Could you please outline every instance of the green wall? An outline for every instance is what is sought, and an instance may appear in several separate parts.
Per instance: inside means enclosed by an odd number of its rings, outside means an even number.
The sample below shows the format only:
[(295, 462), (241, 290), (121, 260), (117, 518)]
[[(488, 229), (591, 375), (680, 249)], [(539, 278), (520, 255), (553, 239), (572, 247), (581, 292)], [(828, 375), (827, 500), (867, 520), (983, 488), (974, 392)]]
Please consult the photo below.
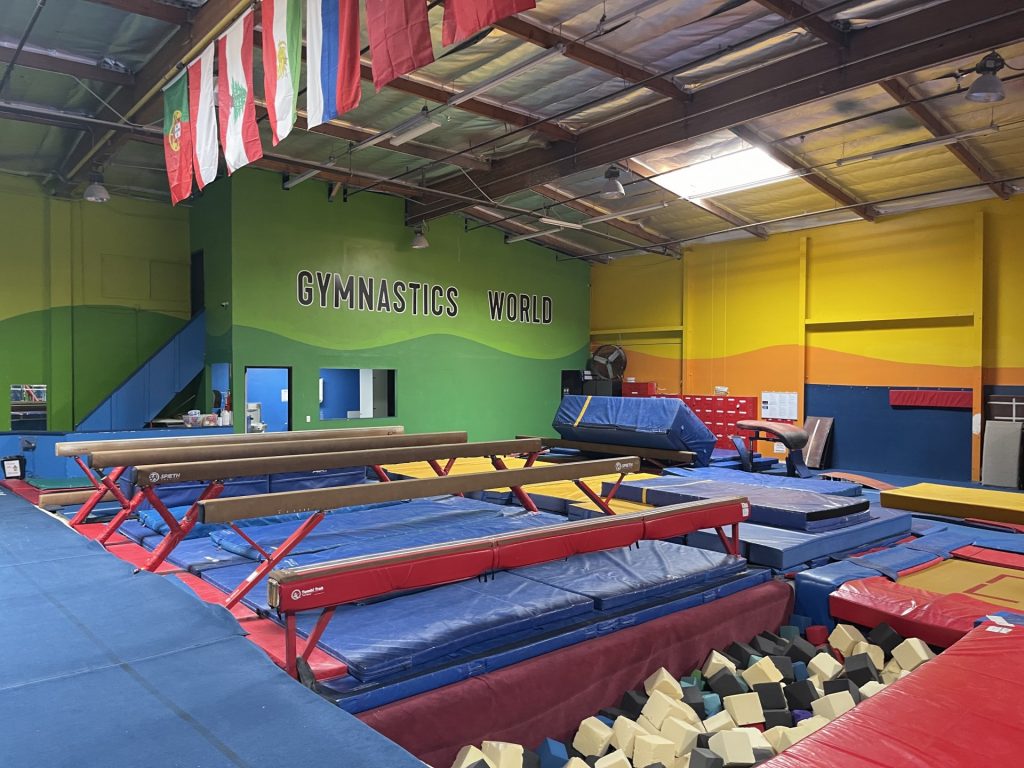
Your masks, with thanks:
[[(411, 231), (403, 226), (403, 201), (375, 194), (357, 194), (347, 202), (328, 203), (323, 184), (312, 180), (288, 192), (282, 191), (278, 175), (247, 169), (211, 186), (192, 211), (192, 246), (205, 249), (208, 305), (211, 316), (222, 310), (216, 297), (229, 296), (229, 321), (237, 427), (243, 420), (241, 389), (246, 365), (292, 367), (291, 409), (294, 429), (400, 423), (411, 431), (467, 429), (473, 439), (509, 437), (517, 433), (548, 432), (558, 402), (561, 369), (581, 367), (585, 361), (589, 328), (589, 269), (583, 262), (557, 261), (554, 253), (530, 243), (505, 245), (499, 232), (487, 228), (464, 233), (462, 219), (451, 216), (433, 223), (428, 233), (430, 249), (410, 249)], [(375, 301), (380, 280), (430, 283), (458, 289), (457, 316), (424, 316), (403, 312), (367, 311), (333, 306), (333, 292), (326, 308), (299, 304), (297, 276), (300, 270), (375, 278)], [(319, 420), (318, 383), (320, 367), (396, 368), (396, 416), (388, 420)], [(488, 313), (487, 290), (550, 296), (553, 310), (550, 324), (492, 322)], [(230, 208), (230, 238), (213, 223), (223, 221), (225, 207)], [(225, 247), (231, 252), (231, 273), (225, 276), (223, 260)]]
[(47, 384), (49, 389), (48, 428), (68, 431), (182, 326), (189, 315), (188, 212), (165, 205), (116, 197), (106, 206), (47, 197), (34, 181), (0, 175), (0, 229), (4, 234), (0, 249), (0, 431), (11, 429), (7, 393), (11, 384)]

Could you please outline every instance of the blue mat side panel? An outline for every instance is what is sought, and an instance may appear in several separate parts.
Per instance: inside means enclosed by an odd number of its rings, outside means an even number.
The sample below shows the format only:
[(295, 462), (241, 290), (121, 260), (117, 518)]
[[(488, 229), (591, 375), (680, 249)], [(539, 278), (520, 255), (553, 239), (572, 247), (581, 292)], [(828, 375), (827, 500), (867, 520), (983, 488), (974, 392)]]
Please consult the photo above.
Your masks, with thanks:
[(637, 398), (587, 397), (571, 395), (564, 397), (555, 415), (552, 425), (563, 439), (586, 442), (593, 442), (672, 450), (687, 450), (696, 453), (696, 463), (702, 467), (709, 464), (716, 438), (703, 422), (680, 400), (673, 398)]
[(862, 489), (858, 484), (841, 481), (831, 481), (810, 478), (806, 479), (786, 476), (749, 472), (721, 467), (716, 463), (709, 467), (670, 467), (665, 469), (664, 473), (678, 476), (685, 479), (700, 480), (710, 480), (754, 485), (772, 488), (785, 488), (793, 490), (803, 490), (830, 495), (855, 497), (862, 495)]
[(918, 550), (904, 545), (894, 547), (849, 558), (849, 562), (863, 567), (872, 569), (894, 581), (898, 578), (901, 571), (930, 563), (937, 562), (942, 557), (929, 551)]
[(367, 482), (365, 466), (352, 468), (271, 474), (269, 478), (269, 492), (273, 493), (300, 490), (304, 490), (360, 484)]
[(821, 624), (833, 629), (835, 622), (830, 614), (828, 602), (829, 594), (846, 582), (880, 575), (877, 570), (846, 560), (842, 560), (818, 567), (801, 571), (795, 574), (795, 594), (794, 613), (809, 617), (813, 624)]

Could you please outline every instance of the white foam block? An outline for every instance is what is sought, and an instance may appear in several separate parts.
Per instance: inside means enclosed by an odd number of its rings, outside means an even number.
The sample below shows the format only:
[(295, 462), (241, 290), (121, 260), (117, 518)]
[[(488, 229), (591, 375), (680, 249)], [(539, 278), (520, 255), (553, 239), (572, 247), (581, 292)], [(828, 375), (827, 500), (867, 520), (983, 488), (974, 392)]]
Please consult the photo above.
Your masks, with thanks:
[(658, 690), (676, 701), (682, 699), (682, 689), (679, 681), (663, 667), (661, 667), (644, 681), (644, 687), (648, 697)]
[(732, 673), (736, 673), (736, 665), (723, 655), (717, 651), (712, 651), (709, 655), (702, 669), (703, 679), (708, 679), (720, 670), (724, 668), (729, 669)]
[(764, 722), (764, 716), (759, 695), (755, 693), (729, 695), (722, 699), (723, 706), (737, 725), (747, 725)]
[(759, 748), (774, 749), (773, 745), (767, 740), (762, 732), (756, 728), (748, 727), (734, 729), (738, 732), (745, 733), (751, 744), (752, 748)]
[(699, 734), (704, 732), (703, 728), (699, 729), (692, 724), (670, 716), (663, 724), (661, 731), (663, 737), (673, 742), (677, 756), (689, 753), (695, 747)]
[(784, 732), (780, 734), (777, 740), (776, 752), (780, 753), (809, 735), (812, 731), (795, 727), (785, 728)]
[(641, 714), (637, 719), (637, 724), (645, 733), (653, 735), (659, 735), (660, 731), (659, 727), (654, 725), (647, 717)]
[(590, 768), (590, 766), (583, 760), (577, 757), (572, 757), (562, 768)]
[(832, 680), (843, 671), (843, 666), (830, 654), (822, 652), (817, 654), (807, 665), (808, 671), (811, 675), (816, 675), (822, 680)]
[(875, 681), (869, 681), (859, 688), (862, 697), (869, 698), (875, 695), (887, 687), (886, 683)]
[(647, 731), (635, 722), (624, 716), (618, 716), (614, 722), (612, 727), (613, 735), (610, 743), (612, 747), (623, 752), (628, 757), (632, 758), (633, 746), (636, 736), (648, 733)]
[(881, 671), (885, 665), (884, 650), (879, 646), (870, 643), (866, 642), (858, 642), (854, 647), (851, 655), (856, 655), (866, 653), (874, 664), (877, 670)]
[(637, 736), (634, 743), (633, 764), (636, 768), (643, 768), (659, 763), (664, 766), (673, 765), (676, 756), (674, 743), (661, 736), (647, 735)]
[(802, 728), (809, 733), (813, 733), (826, 725), (830, 722), (828, 718), (816, 715), (815, 715), (800, 722), (797, 727)]
[(494, 764), (495, 768), (522, 768), (524, 749), (522, 745), (513, 743), (494, 741), (484, 741), (481, 745), (481, 750), (488, 759)]
[(728, 711), (722, 709), (722, 711), (703, 721), (704, 730), (709, 733), (733, 729), (736, 725)]
[(752, 688), (755, 684), (764, 683), (775, 683), (782, 682), (783, 676), (770, 657), (765, 657), (753, 665), (746, 669), (741, 671), (740, 674), (746, 683)]
[(641, 714), (649, 720), (656, 728), (660, 729), (661, 725), (665, 718), (677, 712), (680, 703), (671, 698), (661, 691), (654, 691), (650, 696), (643, 708)]
[(596, 760), (595, 768), (632, 768), (632, 764), (625, 754), (620, 750), (616, 750)]
[(458, 753), (450, 768), (466, 768), (482, 761), (490, 768), (495, 768), (494, 764), (481, 750), (474, 746), (469, 745), (462, 748)]
[(673, 768), (689, 768), (690, 762), (690, 752), (685, 754), (677, 757)]
[(903, 670), (912, 671), (921, 664), (935, 657), (935, 655), (927, 645), (918, 638), (908, 638), (893, 649), (892, 655)]
[(853, 708), (856, 704), (850, 692), (848, 691), (839, 691), (841, 692), (831, 693), (812, 702), (812, 708), (814, 715), (819, 716), (831, 721)]
[(887, 662), (881, 671), (881, 678), (883, 683), (890, 684), (896, 680), (902, 670), (897, 660), (894, 658)]
[(596, 717), (590, 717), (582, 721), (571, 746), (584, 756), (603, 756), (607, 750), (613, 734), (612, 729)]
[(754, 762), (754, 756), (750, 742), (746, 734), (735, 730), (715, 732), (709, 739), (709, 748), (722, 758), (725, 766), (751, 766)]
[(775, 726), (764, 731), (762, 735), (776, 753), (782, 752), (780, 744), (783, 734), (793, 729), (785, 726)]
[(854, 646), (859, 642), (864, 642), (865, 638), (861, 632), (855, 627), (845, 624), (837, 624), (828, 637), (828, 644), (837, 649), (846, 657), (852, 655)]

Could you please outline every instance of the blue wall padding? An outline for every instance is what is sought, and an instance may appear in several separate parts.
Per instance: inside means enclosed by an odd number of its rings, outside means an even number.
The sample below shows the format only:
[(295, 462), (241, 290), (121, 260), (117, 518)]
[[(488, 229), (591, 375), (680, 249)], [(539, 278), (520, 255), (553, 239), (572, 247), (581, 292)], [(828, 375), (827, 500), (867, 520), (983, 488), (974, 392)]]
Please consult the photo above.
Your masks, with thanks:
[(872, 577), (881, 575), (877, 570), (846, 560), (827, 564), (823, 566), (799, 572), (795, 575), (795, 595), (794, 612), (811, 619), (812, 624), (824, 625), (833, 628), (835, 623), (830, 614), (828, 600), (829, 594), (848, 581)]
[(971, 480), (971, 410), (931, 408), (900, 408), (889, 405), (889, 387), (873, 387), (808, 384), (805, 388), (805, 412), (835, 418), (832, 436), (831, 465), (866, 472), (873, 471), (952, 480)]
[(592, 599), (599, 610), (618, 608), (668, 592), (687, 588), (742, 571), (746, 568), (746, 562), (741, 558), (661, 541), (641, 541), (634, 547), (582, 554), (564, 560), (517, 569), (517, 575), (580, 594)]
[(716, 441), (715, 436), (699, 418), (680, 400), (673, 398), (637, 398), (589, 397), (570, 395), (563, 398), (554, 418), (552, 425), (564, 440), (612, 444), (659, 449), (693, 451), (696, 455), (696, 464), (707, 467)]
[(747, 472), (739, 470), (723, 468), (714, 463), (711, 467), (670, 467), (665, 469), (664, 473), (678, 476), (685, 479), (704, 480), (738, 483), (774, 488), (809, 491), (829, 495), (857, 497), (862, 496), (862, 488), (857, 484), (848, 482), (801, 478), (768, 474)]
[[(657, 478), (622, 483), (618, 492), (618, 498), (660, 506), (704, 499), (725, 498), (739, 496), (746, 497), (750, 503), (750, 521), (780, 527), (793, 528), (799, 530), (821, 530), (838, 528), (866, 521), (864, 515), (858, 517), (856, 513), (866, 513), (870, 505), (868, 499), (829, 495), (797, 490), (703, 480), (690, 480), (684, 477), (664, 476)], [(610, 484), (604, 483), (604, 492), (609, 491)]]
[[(839, 554), (908, 534), (911, 527), (911, 514), (878, 506), (871, 509), (871, 521), (833, 531), (816, 533), (776, 528), (748, 523), (740, 523), (740, 536), (743, 552), (750, 563), (778, 569), (785, 569), (823, 557)], [(687, 535), (687, 544), (722, 552), (721, 542), (713, 530), (704, 530)]]
[(849, 558), (851, 563), (875, 570), (894, 581), (898, 578), (900, 572), (912, 568), (930, 563), (936, 563), (942, 560), (942, 557), (931, 552), (923, 551), (901, 545)]

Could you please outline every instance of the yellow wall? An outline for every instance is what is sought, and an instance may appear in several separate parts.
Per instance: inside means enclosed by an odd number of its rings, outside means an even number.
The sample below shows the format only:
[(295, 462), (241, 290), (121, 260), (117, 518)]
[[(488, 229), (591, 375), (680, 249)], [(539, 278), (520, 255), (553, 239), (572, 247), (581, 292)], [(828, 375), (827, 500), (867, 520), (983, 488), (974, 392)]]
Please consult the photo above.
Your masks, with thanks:
[(660, 348), (657, 367), (641, 353), (635, 369), (632, 354), (626, 374), (641, 379), (654, 374), (661, 390), (675, 391), (674, 373), (682, 368), (686, 393), (710, 393), (716, 385), (728, 386), (733, 395), (754, 395), (765, 390), (803, 391), (804, 383), (879, 386), (969, 387), (975, 390), (975, 414), (981, 413), (982, 384), (1024, 385), (1024, 248), (1024, 196), (1007, 201), (988, 201), (886, 218), (876, 223), (858, 222), (750, 240), (688, 248), (682, 263), (648, 258), (626, 259), (592, 268), (592, 329), (642, 328), (683, 312), (682, 345)]

